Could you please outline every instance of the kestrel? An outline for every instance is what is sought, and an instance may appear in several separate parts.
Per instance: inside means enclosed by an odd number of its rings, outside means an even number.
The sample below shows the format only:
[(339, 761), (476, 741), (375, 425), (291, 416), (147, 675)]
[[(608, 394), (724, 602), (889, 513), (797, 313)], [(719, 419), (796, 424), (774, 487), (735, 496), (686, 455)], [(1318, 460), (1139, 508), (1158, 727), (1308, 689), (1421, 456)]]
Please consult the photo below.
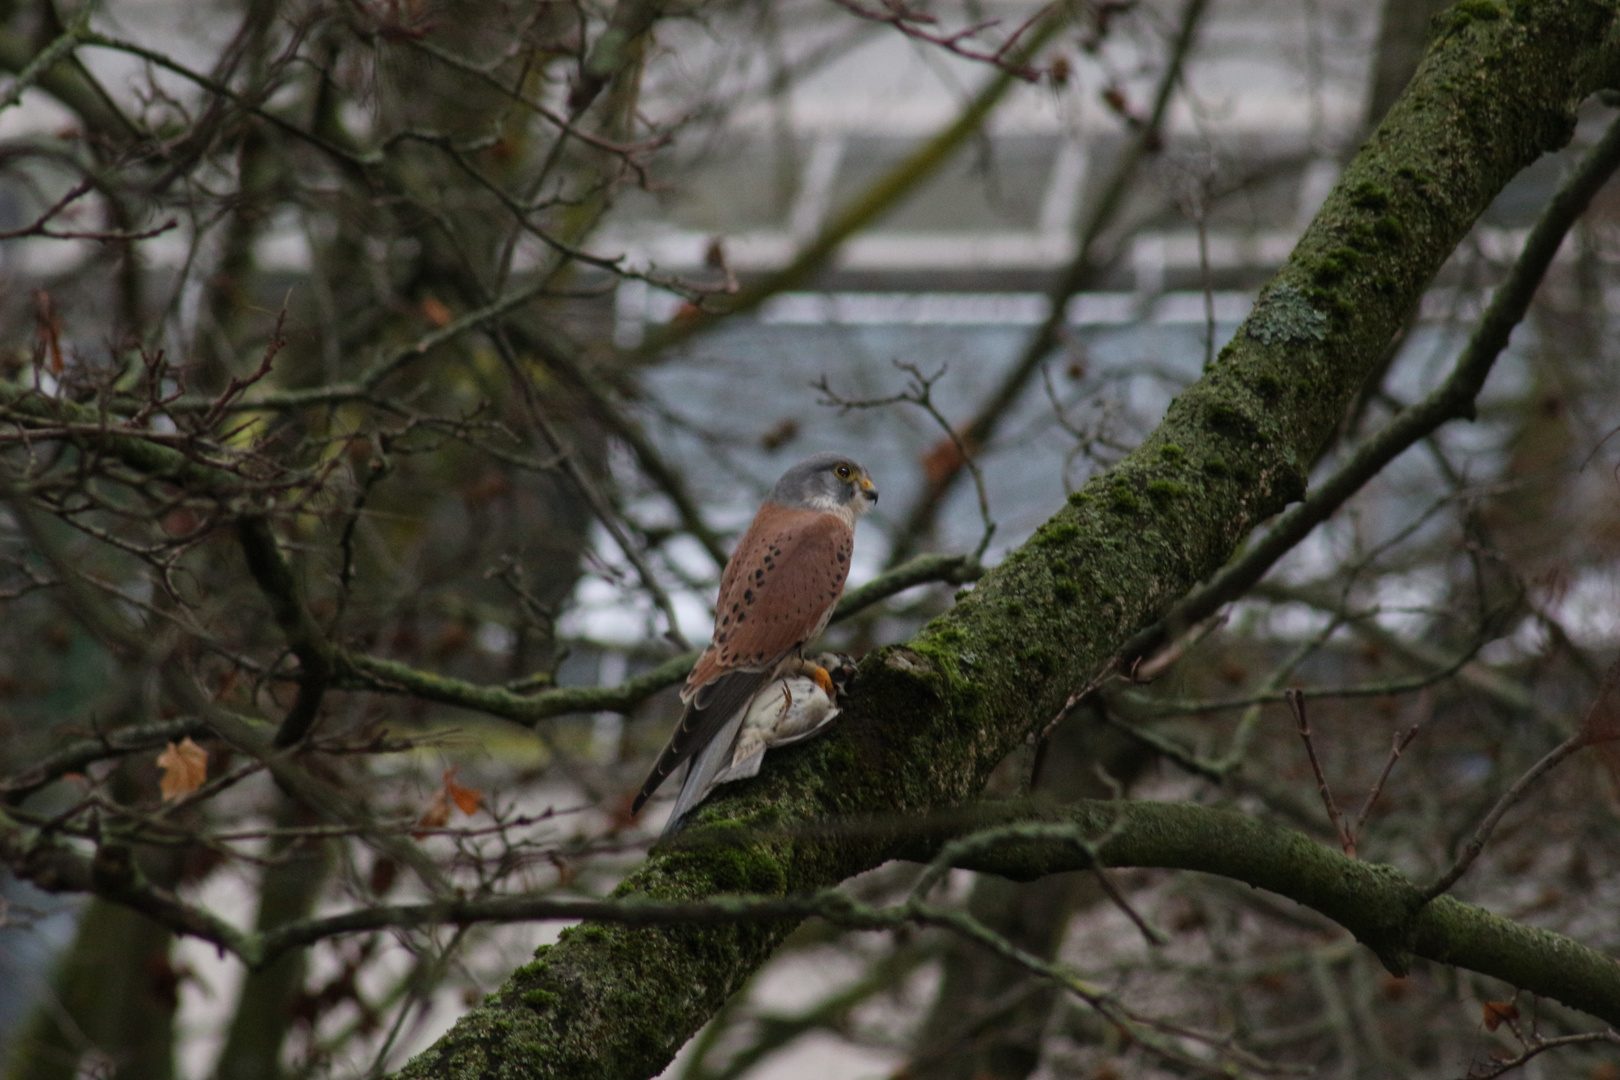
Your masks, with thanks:
[(712, 788), (716, 777), (732, 765), (734, 748), (751, 702), (762, 687), (784, 674), (799, 674), (803, 665), (803, 649), (824, 630), (848, 577), (855, 521), (877, 501), (878, 492), (865, 469), (842, 454), (826, 453), (809, 456), (786, 471), (770, 493), (727, 564), (721, 581), (713, 636), (688, 677), (680, 696), (685, 708), (680, 721), (632, 805), (635, 814), (682, 761), (692, 761), (663, 835), (669, 835)]

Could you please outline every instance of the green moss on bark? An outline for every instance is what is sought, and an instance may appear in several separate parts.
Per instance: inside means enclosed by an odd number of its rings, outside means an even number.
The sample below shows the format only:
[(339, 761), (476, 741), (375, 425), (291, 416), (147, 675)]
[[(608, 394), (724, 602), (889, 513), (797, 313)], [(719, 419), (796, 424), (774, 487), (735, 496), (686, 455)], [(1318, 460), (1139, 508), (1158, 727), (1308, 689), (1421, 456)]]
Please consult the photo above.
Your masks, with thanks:
[[(974, 799), (996, 763), (1108, 663), (1121, 644), (1227, 559), (1250, 530), (1303, 492), (1307, 470), (1438, 268), (1509, 179), (1543, 152), (1568, 141), (1578, 101), (1597, 88), (1620, 83), (1614, 0), (1538, 0), (1507, 7), (1464, 0), (1403, 95), (1351, 164), (1244, 327), (1201, 379), (1173, 402), (1157, 432), (1113, 470), (1067, 500), (1029, 546), (1013, 555), (914, 641), (867, 656), (845, 715), (827, 738), (774, 755), (758, 780), (726, 787), (697, 813), (688, 846), (660, 848), (618, 894), (691, 899), (750, 883), (774, 893), (810, 892), (877, 865), (900, 848), (883, 824)], [(651, 1076), (767, 957), (792, 926), (772, 923), (718, 926), (606, 927), (601, 935), (572, 935), (514, 976), (492, 1004), (474, 1010), (404, 1071), (411, 1078)], [(723, 822), (728, 854), (699, 847), (705, 824)], [(862, 820), (863, 827), (834, 834), (809, 827), (830, 817)], [(1440, 921), (1432, 932), (1467, 942), (1467, 925)], [(1326, 879), (1310, 895), (1329, 903)]]

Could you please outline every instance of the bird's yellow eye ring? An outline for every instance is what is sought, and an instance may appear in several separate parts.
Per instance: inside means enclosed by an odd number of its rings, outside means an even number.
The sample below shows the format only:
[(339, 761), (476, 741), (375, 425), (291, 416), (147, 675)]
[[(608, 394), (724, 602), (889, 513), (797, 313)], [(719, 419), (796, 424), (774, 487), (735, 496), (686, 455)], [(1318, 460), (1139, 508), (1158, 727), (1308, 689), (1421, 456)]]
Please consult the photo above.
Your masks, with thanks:
[(835, 474), (839, 479), (847, 481), (853, 476), (853, 469), (847, 464), (838, 464), (834, 470)]

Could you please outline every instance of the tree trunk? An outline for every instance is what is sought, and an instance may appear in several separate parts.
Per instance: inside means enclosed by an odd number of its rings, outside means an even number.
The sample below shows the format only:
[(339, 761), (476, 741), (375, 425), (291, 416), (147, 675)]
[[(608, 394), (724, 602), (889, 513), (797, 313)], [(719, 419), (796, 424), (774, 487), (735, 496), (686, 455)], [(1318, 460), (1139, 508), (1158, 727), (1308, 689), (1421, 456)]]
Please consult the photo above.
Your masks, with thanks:
[[(1124, 642), (1225, 561), (1250, 530), (1304, 492), (1309, 465), (1437, 271), (1497, 192), (1523, 167), (1569, 140), (1580, 100), (1620, 76), (1616, 7), (1591, 0), (1547, 0), (1502, 8), (1487, 0), (1468, 0), (1451, 11), (1408, 89), (1350, 165), (1301, 241), (1211, 370), (1172, 404), (1161, 426), (1113, 471), (1093, 481), (954, 607), (911, 641), (867, 656), (844, 718), (830, 737), (787, 753), (757, 781), (733, 785), (703, 807), (679, 845), (664, 845), (616, 893), (676, 901), (733, 892), (785, 895), (824, 889), (905, 851), (903, 825), (975, 799), (996, 763), (1098, 675)], [(794, 924), (782, 922), (637, 926), (586, 923), (540, 954), (403, 1071), (405, 1076), (454, 1078), (510, 1076), (641, 1077), (653, 1075), (770, 954)]]

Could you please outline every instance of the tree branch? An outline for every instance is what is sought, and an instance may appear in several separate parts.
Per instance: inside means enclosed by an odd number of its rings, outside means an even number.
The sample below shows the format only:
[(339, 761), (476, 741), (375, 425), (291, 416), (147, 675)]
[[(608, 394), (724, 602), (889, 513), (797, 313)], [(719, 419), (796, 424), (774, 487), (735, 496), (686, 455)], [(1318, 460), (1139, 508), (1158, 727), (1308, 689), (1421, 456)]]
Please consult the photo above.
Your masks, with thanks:
[[(684, 679), (698, 655), (687, 651), (613, 687), (566, 687), (549, 689), (535, 694), (520, 694), (501, 687), (477, 684), (428, 672), (397, 661), (360, 654), (342, 653), (340, 686), (412, 694), (418, 697), (478, 711), (530, 727), (553, 716), (604, 711), (628, 712), (655, 693)], [(843, 595), (830, 621), (837, 622), (906, 589), (937, 581), (960, 583), (975, 579), (983, 570), (964, 556), (923, 555)]]
[[(949, 865), (1026, 882), (1053, 874), (1105, 867), (1179, 869), (1218, 875), (1295, 900), (1342, 925), (1400, 976), (1419, 958), (1473, 970), (1588, 1013), (1610, 1024), (1620, 1023), (1620, 968), (1606, 955), (1556, 933), (1522, 925), (1445, 896), (1426, 902), (1424, 890), (1393, 868), (1345, 856), (1294, 831), (1235, 812), (1185, 804), (1082, 799), (1062, 806), (1001, 802), (924, 820), (874, 822), (870, 831), (894, 837), (893, 853), (900, 858), (934, 859), (934, 852), (949, 851)], [(818, 917), (849, 929), (892, 929), (915, 923), (943, 923), (950, 911), (914, 899), (877, 908), (830, 889), (799, 895), (730, 894), (683, 901), (631, 896), (600, 900), (546, 895), (451, 897), (428, 903), (368, 906), (339, 914), (299, 920), (257, 934), (241, 934), (145, 885), (138, 907), (173, 929), (219, 944), (257, 970), (288, 951), (337, 936), (386, 929), (493, 922), (590, 919), (619, 926), (739, 927)], [(112, 887), (92, 879), (91, 860), (47, 845), (48, 855), (26, 856), (14, 862), (48, 887), (92, 892), (127, 903), (135, 885)], [(733, 851), (737, 834), (690, 837), (689, 853)], [(0, 845), (9, 855), (23, 848), (28, 831), (0, 817)]]
[[(1140, 164), (1163, 144), (1163, 123), (1207, 7), (1206, 0), (1188, 0), (1146, 120), (1138, 124), (1079, 233), (1076, 254), (1046, 294), (1047, 314), (1041, 325), (1031, 334), (1020, 355), (962, 431), (962, 440), (970, 450), (987, 446), (1041, 364), (1059, 344), (1066, 324), (1068, 301), (1089, 284), (1108, 259), (1098, 255), (1098, 245), (1105, 232), (1116, 223), (1127, 196), (1136, 190)], [(961, 476), (966, 462), (966, 455), (958, 455), (934, 481), (926, 485), (903, 518), (891, 557), (897, 561), (908, 558), (926, 538), (939, 510)]]
[(1526, 312), (1567, 233), (1620, 164), (1620, 121), (1616, 121), (1590, 150), (1538, 219), (1505, 281), (1494, 293), (1482, 319), (1445, 381), (1418, 404), (1407, 409), (1362, 445), (1300, 503), (1290, 509), (1239, 558), (1178, 604), (1166, 618), (1131, 641), (1125, 649), (1127, 657), (1146, 656), (1182, 628), (1197, 622), (1244, 593), (1280, 559), (1391, 461), (1451, 419), (1474, 418), (1474, 403), (1492, 367)]
[(238, 525), (238, 536), (251, 575), (269, 604), (271, 613), (300, 664), (299, 683), (295, 700), (282, 722), (272, 743), (277, 748), (295, 745), (307, 735), (317, 715), (322, 698), (336, 671), (338, 653), (309, 612), (301, 583), (283, 556), (267, 518), (256, 515), (244, 518)]
[[(817, 892), (896, 854), (893, 835), (796, 832), (816, 820), (905, 819), (973, 799), (999, 761), (1193, 586), (1220, 567), (1252, 528), (1303, 494), (1308, 469), (1436, 272), (1510, 178), (1574, 131), (1574, 107), (1593, 90), (1620, 82), (1620, 12), (1588, 0), (1541, 0), (1482, 18), (1460, 11), (1446, 24), (1405, 94), (1348, 168), (1292, 254), (1213, 367), (1173, 402), (1158, 430), (1108, 474), (1095, 479), (960, 601), (908, 643), (868, 655), (842, 721), (822, 740), (780, 752), (759, 778), (727, 786), (696, 812), (690, 832), (717, 827), (735, 843), (658, 849), (615, 895), (681, 903), (731, 891), (785, 896)], [(522, 1073), (597, 1078), (651, 1075), (762, 964), (793, 926), (787, 919), (765, 924), (632, 928), (591, 923), (568, 933), (407, 1067), (404, 1076), (452, 1078)], [(1529, 931), (1488, 951), (1526, 979), (1551, 960), (1564, 981), (1614, 977), (1612, 962), (1595, 970), (1549, 935)], [(1482, 920), (1436, 904), (1451, 920), (1424, 924), (1423, 953), (1452, 964), (1479, 959), (1468, 935)], [(1402, 940), (1363, 929), (1395, 961)], [(1612, 1000), (1594, 992), (1591, 1003), (1613, 1013)]]
[(144, 724), (121, 726), (97, 737), (80, 739), (66, 745), (31, 765), (22, 773), (0, 781), (0, 794), (6, 802), (14, 804), (66, 774), (80, 770), (97, 761), (160, 747), (183, 738), (200, 736), (208, 730), (206, 722), (198, 717), (181, 717)]
[(934, 136), (874, 184), (822, 228), (786, 266), (714, 304), (714, 312), (672, 325), (649, 335), (635, 355), (645, 357), (664, 351), (716, 326), (724, 317), (752, 312), (772, 296), (801, 284), (820, 268), (849, 237), (881, 217), (947, 161), (970, 138), (981, 129), (988, 116), (1019, 79), (1008, 70), (1023, 68), (1070, 21), (1066, 5), (1054, 8), (1024, 35), (1012, 57), (949, 126)]

